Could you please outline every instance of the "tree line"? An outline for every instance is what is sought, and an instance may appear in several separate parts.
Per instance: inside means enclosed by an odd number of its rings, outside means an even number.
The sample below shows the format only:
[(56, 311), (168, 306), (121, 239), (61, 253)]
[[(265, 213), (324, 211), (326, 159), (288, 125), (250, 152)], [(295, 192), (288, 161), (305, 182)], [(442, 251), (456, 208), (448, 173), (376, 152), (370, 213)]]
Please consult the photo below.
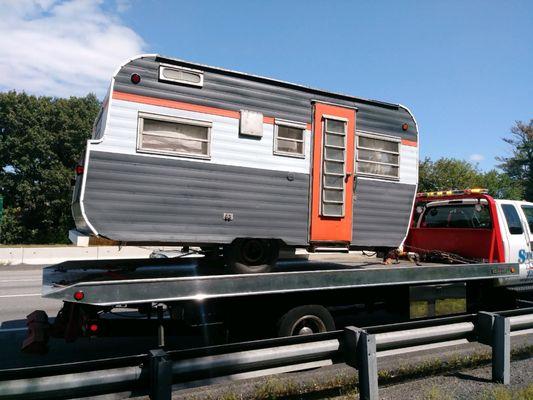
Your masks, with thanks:
[[(0, 244), (53, 244), (68, 243), (68, 230), (74, 227), (70, 209), (72, 191), (71, 182), (75, 167), (79, 161), (101, 105), (95, 95), (65, 98), (39, 97), (11, 91), (0, 94), (0, 194), (3, 198), (4, 209), (0, 230)], [(500, 198), (533, 200), (533, 119), (529, 123), (517, 122), (503, 140), (510, 146), (510, 156), (498, 158), (500, 168), (482, 172), (476, 165), (466, 161), (449, 158), (434, 160), (427, 158), (420, 162), (419, 177), (419, 191), (428, 191), (481, 187), (488, 188), (491, 195)]]

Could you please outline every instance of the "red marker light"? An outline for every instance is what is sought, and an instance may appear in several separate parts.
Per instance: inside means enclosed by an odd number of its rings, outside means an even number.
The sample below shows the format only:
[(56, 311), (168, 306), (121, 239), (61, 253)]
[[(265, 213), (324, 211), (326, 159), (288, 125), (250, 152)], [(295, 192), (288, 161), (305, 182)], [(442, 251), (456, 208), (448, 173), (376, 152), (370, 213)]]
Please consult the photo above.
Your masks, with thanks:
[(95, 332), (97, 332), (99, 328), (98, 325), (93, 323), (89, 325), (89, 330), (94, 333)]
[(82, 165), (78, 165), (75, 167), (75, 171), (77, 175), (79, 175), (83, 174), (84, 170), (84, 167)]
[(407, 131), (409, 127), (410, 126), (406, 123), (405, 122), (402, 126), (402, 130), (405, 131)]
[(76, 291), (74, 294), (74, 299), (78, 301), (79, 301), (83, 300), (84, 296), (84, 295), (83, 291)]
[(136, 84), (140, 83), (141, 79), (140, 75), (135, 73), (133, 74), (132, 74), (130, 78), (132, 83)]

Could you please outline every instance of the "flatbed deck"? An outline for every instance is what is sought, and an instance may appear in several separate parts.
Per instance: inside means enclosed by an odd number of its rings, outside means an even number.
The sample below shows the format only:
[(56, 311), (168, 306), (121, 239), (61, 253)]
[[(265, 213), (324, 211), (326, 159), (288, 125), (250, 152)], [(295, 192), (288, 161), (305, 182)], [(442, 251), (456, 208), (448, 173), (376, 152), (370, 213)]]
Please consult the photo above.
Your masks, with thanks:
[[(275, 270), (270, 273), (231, 275), (222, 273), (223, 267), (203, 258), (70, 261), (45, 268), (43, 275), (43, 297), (91, 305), (110, 306), (121, 304), (137, 304), (155, 302), (167, 302), (300, 292), (399, 285), (410, 285), (479, 280), (494, 280), (519, 277), (519, 264), (428, 264), (416, 265), (406, 261), (399, 264), (385, 265), (375, 261), (366, 262), (345, 260), (314, 261), (303, 259), (285, 259), (279, 261)], [(80, 290), (85, 294), (82, 300), (76, 301), (73, 294)]]

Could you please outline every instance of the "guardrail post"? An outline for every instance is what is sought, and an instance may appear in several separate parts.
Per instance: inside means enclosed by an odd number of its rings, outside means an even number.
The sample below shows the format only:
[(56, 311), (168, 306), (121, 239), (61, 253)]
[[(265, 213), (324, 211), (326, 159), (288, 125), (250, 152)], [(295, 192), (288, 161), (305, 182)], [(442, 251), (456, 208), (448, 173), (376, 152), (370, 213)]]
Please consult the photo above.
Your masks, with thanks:
[(369, 400), (378, 400), (378, 377), (377, 368), (376, 345), (375, 335), (372, 335), (361, 329), (353, 327), (347, 327), (344, 331), (344, 346), (345, 360), (348, 365), (358, 370), (360, 399)]
[(166, 352), (161, 349), (149, 351), (150, 390), (150, 400), (171, 400), (172, 384), (172, 361), (168, 359)]
[(510, 383), (510, 319), (493, 313), (485, 312), (478, 313), (477, 326), (478, 341), (483, 344), (490, 345), (492, 349), (492, 381), (506, 384)]
[(510, 383), (510, 356), (511, 352), (510, 339), (510, 322), (509, 318), (497, 315), (495, 317), (493, 330), (492, 361), (492, 373), (493, 381), (502, 383), (506, 385)]

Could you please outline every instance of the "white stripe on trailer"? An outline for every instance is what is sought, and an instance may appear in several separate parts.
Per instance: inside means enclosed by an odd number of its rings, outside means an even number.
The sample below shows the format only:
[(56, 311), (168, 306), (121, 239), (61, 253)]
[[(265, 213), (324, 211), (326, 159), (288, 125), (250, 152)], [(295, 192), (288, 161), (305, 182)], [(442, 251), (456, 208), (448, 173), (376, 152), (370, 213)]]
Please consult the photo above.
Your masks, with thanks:
[(176, 156), (146, 154), (138, 153), (136, 149), (137, 143), (137, 129), (138, 113), (143, 112), (202, 121), (208, 121), (212, 123), (211, 145), (211, 159), (203, 159), (187, 158), (187, 160), (198, 162), (291, 172), (308, 174), (310, 169), (310, 149), (311, 135), (309, 130), (305, 130), (305, 158), (277, 155), (273, 154), (274, 142), (274, 124), (263, 123), (263, 135), (262, 139), (244, 137), (239, 135), (239, 119), (204, 113), (114, 99), (110, 111), (105, 132), (101, 143), (91, 143), (91, 150), (103, 151), (140, 156), (176, 159)]

